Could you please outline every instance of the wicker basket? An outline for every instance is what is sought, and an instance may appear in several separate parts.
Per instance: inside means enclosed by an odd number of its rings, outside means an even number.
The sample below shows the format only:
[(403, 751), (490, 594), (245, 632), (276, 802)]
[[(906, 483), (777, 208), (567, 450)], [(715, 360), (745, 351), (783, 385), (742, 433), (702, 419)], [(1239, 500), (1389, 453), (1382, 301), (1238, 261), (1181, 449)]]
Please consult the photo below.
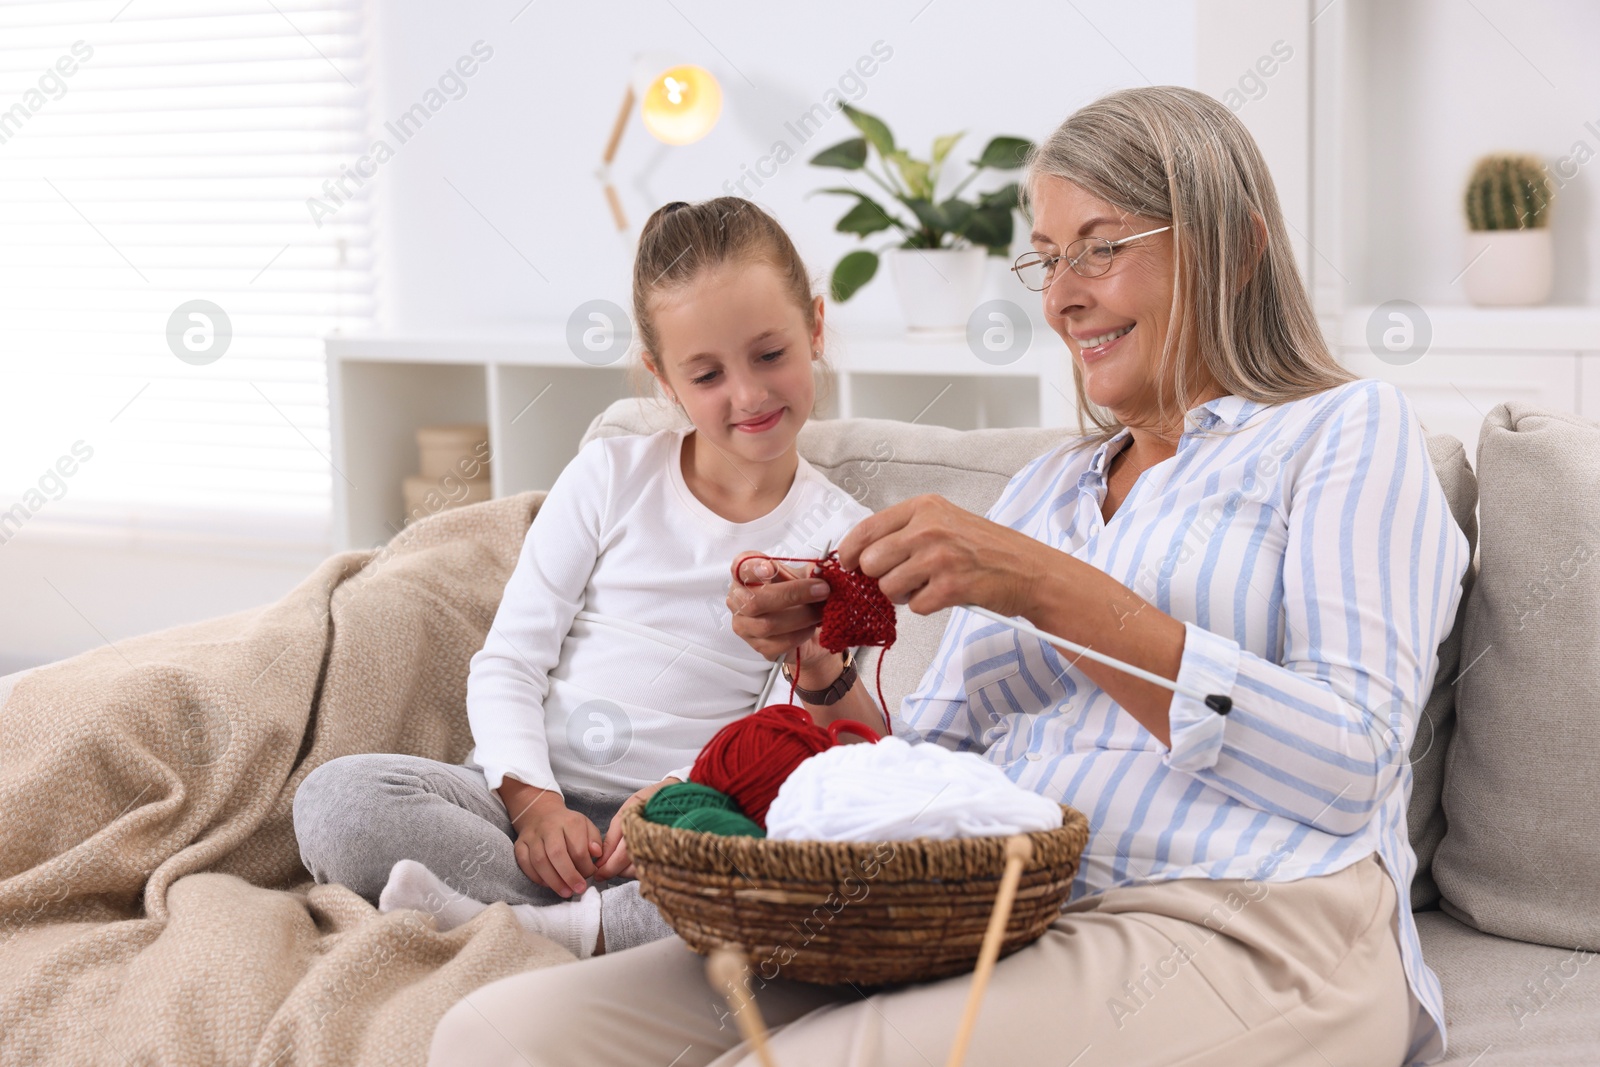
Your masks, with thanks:
[[(704, 955), (719, 947), (737, 949), (762, 978), (784, 977), (822, 984), (880, 985), (929, 980), (972, 971), (977, 961), (1005, 866), (1006, 836), (869, 843), (771, 840), (683, 830), (645, 820), (637, 804), (622, 815), (623, 834), (638, 874), (641, 893), (691, 949)], [(1063, 826), (1029, 834), (1034, 851), (1022, 874), (1000, 952), (1003, 957), (1036, 941), (1060, 914), (1089, 835), (1084, 814), (1063, 804)]]

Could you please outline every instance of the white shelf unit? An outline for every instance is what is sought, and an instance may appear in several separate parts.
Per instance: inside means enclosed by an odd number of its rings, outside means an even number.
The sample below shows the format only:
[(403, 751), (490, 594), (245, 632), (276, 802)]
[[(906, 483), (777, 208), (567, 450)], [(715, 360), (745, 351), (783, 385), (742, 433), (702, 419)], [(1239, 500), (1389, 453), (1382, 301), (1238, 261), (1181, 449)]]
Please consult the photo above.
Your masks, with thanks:
[[(334, 538), (340, 550), (385, 544), (403, 525), (402, 479), (417, 472), (416, 429), (434, 423), (481, 422), (489, 428), (491, 491), (495, 498), (548, 487), (573, 456), (590, 422), (614, 400), (636, 395), (626, 368), (633, 355), (606, 367), (583, 363), (569, 349), (564, 327), (552, 325), (511, 334), (473, 337), (336, 336), (325, 342), (330, 399), (334, 476)], [(822, 397), (814, 417), (878, 417), (967, 429), (1012, 426), (1066, 425), (1076, 419), (1067, 350), (1057, 337), (1037, 327), (1028, 350), (1011, 364), (993, 365), (976, 358), (962, 335), (914, 338), (899, 330), (836, 332), (830, 336), (828, 358), (836, 373), (833, 394)]]
[(1480, 428), (1487, 413), (1501, 402), (1519, 400), (1543, 408), (1600, 420), (1600, 308), (1581, 306), (1546, 306), (1507, 308), (1437, 305), (1423, 307), (1433, 331), (1428, 351), (1412, 364), (1394, 365), (1379, 358), (1368, 345), (1365, 332), (1374, 307), (1352, 307), (1343, 315), (1339, 351), (1340, 361), (1359, 375), (1392, 381), (1406, 393), (1428, 431), (1450, 433), (1462, 441), (1474, 468)]
[[(1311, 185), (1307, 278), (1317, 312), (1341, 362), (1360, 375), (1392, 381), (1407, 393), (1426, 428), (1459, 437), (1474, 467), (1482, 420), (1499, 403), (1515, 400), (1600, 421), (1600, 311), (1593, 286), (1578, 286), (1558, 272), (1558, 303), (1526, 307), (1468, 306), (1459, 280), (1471, 262), (1457, 255), (1464, 232), (1459, 195), (1474, 156), (1512, 146), (1556, 158), (1572, 143), (1557, 111), (1547, 108), (1537, 76), (1526, 83), (1493, 66), (1502, 49), (1516, 55), (1471, 5), (1383, 3), (1375, 0), (1294, 8), (1307, 22), (1309, 64), (1285, 69), (1287, 78), (1305, 78)], [(1431, 346), (1416, 362), (1400, 365), (1384, 361), (1367, 342), (1367, 324), (1376, 307), (1397, 299), (1417, 303), (1432, 329)], [(1584, 213), (1562, 215), (1560, 191), (1552, 224), (1561, 228), (1558, 239), (1581, 242), (1594, 232)], [(1497, 111), (1489, 116), (1459, 95), (1464, 86), (1483, 82), (1488, 69)]]

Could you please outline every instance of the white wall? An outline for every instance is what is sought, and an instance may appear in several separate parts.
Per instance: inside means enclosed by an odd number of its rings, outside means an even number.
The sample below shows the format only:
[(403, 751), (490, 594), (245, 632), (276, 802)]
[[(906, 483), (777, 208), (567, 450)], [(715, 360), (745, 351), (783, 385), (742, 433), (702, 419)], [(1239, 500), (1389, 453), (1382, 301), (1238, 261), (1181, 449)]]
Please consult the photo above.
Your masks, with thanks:
[(305, 558), (251, 561), (192, 549), (110, 547), (92, 542), (65, 543), (26, 529), (0, 547), (0, 590), (4, 591), (4, 612), (0, 612), (0, 675), (51, 661), (135, 635), (275, 601), (310, 573), (318, 560)]
[(1303, 279), (1308, 279), (1311, 198), (1310, 107), (1311, 82), (1310, 13), (1307, 0), (1205, 0), (1198, 23), (1195, 49), (1197, 58), (1196, 87), (1225, 103), (1253, 135), (1269, 169)]
[[(533, 4), (512, 22), (518, 3), (477, 0), (443, 6), (423, 0), (385, 0), (379, 11), (380, 81), (376, 116), (390, 119), (413, 103), (480, 38), (495, 52), (469, 82), (467, 95), (446, 105), (382, 167), (385, 256), (380, 300), (385, 325), (395, 331), (470, 332), (539, 319), (563, 321), (578, 304), (598, 297), (626, 304), (633, 244), (644, 217), (664, 201), (716, 196), (785, 140), (796, 156), (762, 184), (744, 187), (786, 226), (822, 286), (836, 259), (859, 243), (831, 229), (849, 203), (835, 196), (804, 197), (840, 175), (805, 162), (820, 149), (856, 134), (844, 115), (835, 114), (803, 144), (784, 126), (816, 103), (880, 40), (893, 54), (867, 79), (856, 105), (885, 119), (899, 140), (924, 155), (936, 134), (969, 130), (955, 156), (974, 155), (996, 133), (1042, 138), (1075, 108), (1108, 90), (1147, 83), (1195, 84), (1194, 4), (1189, 0), (1131, 5), (1094, 0), (1072, 6), (1049, 0), (908, 0), (882, 5), (834, 0), (776, 9), (726, 1), (665, 4), (649, 0), (595, 6)], [(631, 55), (640, 49), (666, 49), (714, 71), (726, 91), (723, 119), (708, 137), (690, 146), (667, 149), (632, 119), (612, 173), (629, 215), (630, 232), (618, 235), (594, 175), (624, 92)], [(882, 276), (837, 310), (831, 323), (899, 321), (891, 287)]]
[(1466, 302), (1459, 276), (1464, 266), (1462, 193), (1475, 158), (1491, 151), (1523, 151), (1542, 155), (1554, 172), (1561, 158), (1588, 153), (1589, 163), (1572, 162), (1551, 210), (1556, 278), (1552, 304), (1600, 304), (1600, 275), (1592, 266), (1600, 255), (1600, 217), (1596, 210), (1596, 174), (1600, 169), (1600, 68), (1592, 54), (1600, 35), (1600, 6), (1580, 0), (1528, 4), (1507, 0), (1409, 0), (1405, 4), (1366, 3), (1368, 89), (1365, 257), (1346, 272), (1366, 283), (1354, 302), (1379, 303), (1391, 299), (1457, 304)]

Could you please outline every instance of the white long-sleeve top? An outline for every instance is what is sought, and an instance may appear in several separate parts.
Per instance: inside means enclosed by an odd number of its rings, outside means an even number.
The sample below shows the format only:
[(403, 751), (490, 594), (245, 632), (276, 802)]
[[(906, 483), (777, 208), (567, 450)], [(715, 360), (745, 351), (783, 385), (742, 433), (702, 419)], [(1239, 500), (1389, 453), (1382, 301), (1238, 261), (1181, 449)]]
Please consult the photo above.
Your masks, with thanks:
[(835, 543), (870, 512), (801, 458), (784, 501), (764, 517), (739, 524), (710, 511), (688, 488), (681, 467), (682, 445), (692, 426), (649, 434), (595, 438), (564, 468), (536, 513), (482, 649), (470, 661), (466, 707), (475, 745), (465, 763), (482, 770), (491, 789), (506, 776), (546, 789), (629, 793), (671, 775), (686, 780), (696, 756), (720, 727), (768, 703), (778, 669), (733, 632), (726, 602), (732, 560), (741, 552), (758, 551), (774, 556), (817, 557), (830, 536)]

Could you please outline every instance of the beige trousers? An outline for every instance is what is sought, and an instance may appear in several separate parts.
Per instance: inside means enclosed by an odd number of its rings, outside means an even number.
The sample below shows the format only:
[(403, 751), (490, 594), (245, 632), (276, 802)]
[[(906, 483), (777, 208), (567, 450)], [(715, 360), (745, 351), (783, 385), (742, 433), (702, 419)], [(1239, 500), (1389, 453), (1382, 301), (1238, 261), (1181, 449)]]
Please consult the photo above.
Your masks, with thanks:
[[(1337, 873), (1287, 882), (1187, 879), (1113, 889), (1071, 904), (1038, 942), (997, 962), (964, 1061), (968, 1065), (1252, 1067), (1398, 1067), (1404, 1059), (1416, 1005), (1407, 988), (1396, 939), (1394, 886), (1374, 855)], [(705, 962), (675, 937), (618, 953), (512, 976), (473, 991), (446, 1014), (433, 1036), (429, 1067), (516, 1065), (608, 1067), (758, 1067), (759, 1058), (741, 1035), (725, 999), (707, 980)], [(778, 1067), (945, 1067), (970, 988), (971, 974), (866, 993), (849, 986), (817, 986), (786, 979), (750, 979)]]

